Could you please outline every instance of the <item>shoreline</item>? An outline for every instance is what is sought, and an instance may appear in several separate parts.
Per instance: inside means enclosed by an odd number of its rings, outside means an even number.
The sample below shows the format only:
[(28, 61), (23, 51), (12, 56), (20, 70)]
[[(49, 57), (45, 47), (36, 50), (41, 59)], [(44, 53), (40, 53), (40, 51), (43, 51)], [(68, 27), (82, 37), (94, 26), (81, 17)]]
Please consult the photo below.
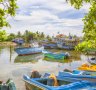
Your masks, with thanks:
[(8, 42), (10, 41), (6, 42), (8, 41), (4, 42), (0, 42), (0, 46), (15, 46), (17, 45), (13, 42)]

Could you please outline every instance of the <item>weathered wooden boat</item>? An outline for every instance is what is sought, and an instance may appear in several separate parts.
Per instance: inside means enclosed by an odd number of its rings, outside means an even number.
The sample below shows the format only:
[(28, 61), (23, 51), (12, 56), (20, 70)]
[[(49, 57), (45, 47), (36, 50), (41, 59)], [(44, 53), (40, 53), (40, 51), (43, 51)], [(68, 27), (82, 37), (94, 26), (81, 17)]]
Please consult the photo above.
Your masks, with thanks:
[(92, 64), (96, 64), (96, 58), (95, 57), (93, 58), (88, 59), (88, 62)]
[(69, 57), (69, 53), (65, 52), (67, 53), (58, 53), (46, 52), (45, 54), (44, 52), (44, 57), (50, 58), (53, 59), (63, 59), (63, 60)]
[(60, 72), (59, 71), (59, 76), (64, 77), (75, 78), (85, 80), (87, 80), (91, 82), (96, 82), (96, 72), (88, 71), (84, 71), (74, 70), (71, 72), (66, 72), (68, 71)]
[(10, 79), (5, 83), (4, 84), (1, 80), (0, 83), (0, 90), (16, 90), (16, 87), (13, 81), (13, 80)]
[(19, 48), (15, 48), (16, 53), (19, 55), (29, 55), (33, 54), (42, 53), (42, 52), (44, 49), (44, 47), (23, 47)]
[(38, 62), (38, 60), (43, 58), (43, 54), (36, 54), (32, 55), (26, 55), (22, 57), (23, 56), (17, 56), (14, 61), (16, 63), (24, 63), (29, 62), (34, 63)]
[(23, 78), (24, 82), (25, 80), (26, 90), (95, 90), (96, 88), (96, 83), (86, 81), (82, 81), (78, 79), (72, 78), (74, 79), (67, 77), (69, 78), (65, 77), (57, 76), (55, 80), (57, 81), (58, 85), (56, 86), (54, 86), (54, 83), (56, 83), (52, 78), (48, 78), (51, 76), (47, 77), (37, 78), (31, 78), (28, 76), (24, 75)]

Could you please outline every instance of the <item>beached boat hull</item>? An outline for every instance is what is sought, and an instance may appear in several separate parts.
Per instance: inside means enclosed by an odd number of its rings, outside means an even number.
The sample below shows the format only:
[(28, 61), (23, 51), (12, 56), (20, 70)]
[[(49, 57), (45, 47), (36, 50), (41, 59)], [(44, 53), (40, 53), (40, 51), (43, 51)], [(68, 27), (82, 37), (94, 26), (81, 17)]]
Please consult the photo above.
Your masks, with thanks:
[(77, 79), (68, 78), (64, 77), (66, 78), (62, 77), (64, 78), (57, 77), (58, 83), (59, 81), (59, 86), (54, 86), (48, 85), (47, 81), (49, 80), (50, 82), (50, 79), (48, 78), (31, 78), (27, 76), (23, 76), (24, 82), (25, 80), (26, 90), (81, 90), (85, 89), (88, 90), (92, 90), (96, 89), (95, 85), (96, 87), (96, 83), (94, 83), (86, 81), (82, 81)]
[(28, 55), (35, 54), (42, 53), (42, 52), (44, 49), (44, 47), (26, 47), (28, 48), (25, 47), (23, 48), (16, 48), (15, 50), (17, 54), (21, 56), (24, 55)]

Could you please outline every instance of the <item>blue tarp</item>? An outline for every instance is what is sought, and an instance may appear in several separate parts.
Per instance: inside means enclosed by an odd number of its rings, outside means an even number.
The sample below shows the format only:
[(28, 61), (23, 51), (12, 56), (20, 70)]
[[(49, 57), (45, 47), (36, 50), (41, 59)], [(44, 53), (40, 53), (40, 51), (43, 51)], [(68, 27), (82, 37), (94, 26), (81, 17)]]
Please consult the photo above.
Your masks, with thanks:
[(12, 42), (14, 42), (18, 44), (23, 44), (24, 42), (25, 41), (21, 38), (16, 38), (18, 39), (13, 39)]

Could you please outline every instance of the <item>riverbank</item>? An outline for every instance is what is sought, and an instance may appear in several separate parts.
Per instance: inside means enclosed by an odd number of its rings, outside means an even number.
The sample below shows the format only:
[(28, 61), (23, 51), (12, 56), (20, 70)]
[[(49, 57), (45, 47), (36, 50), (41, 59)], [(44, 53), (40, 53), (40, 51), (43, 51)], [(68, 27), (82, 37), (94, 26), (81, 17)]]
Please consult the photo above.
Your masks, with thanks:
[(13, 42), (8, 42), (10, 41), (6, 42), (0, 42), (0, 46), (15, 46), (17, 45)]

